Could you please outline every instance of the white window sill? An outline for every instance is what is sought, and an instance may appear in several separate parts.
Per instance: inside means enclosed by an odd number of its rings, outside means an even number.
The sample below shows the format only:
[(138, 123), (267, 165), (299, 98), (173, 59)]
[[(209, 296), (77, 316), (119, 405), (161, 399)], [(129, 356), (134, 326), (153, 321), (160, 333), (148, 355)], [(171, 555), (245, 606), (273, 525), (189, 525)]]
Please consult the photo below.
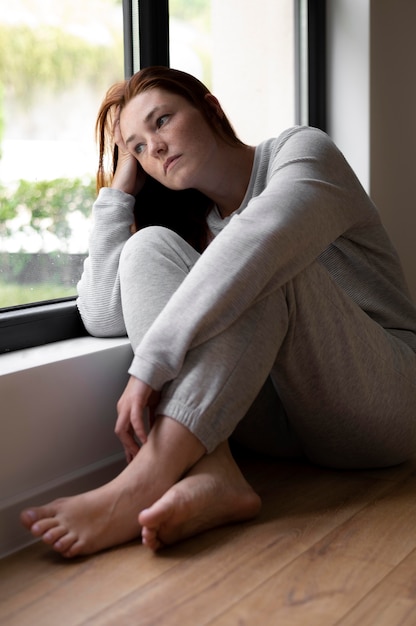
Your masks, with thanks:
[(78, 357), (84, 355), (107, 351), (122, 346), (129, 345), (129, 341), (127, 337), (108, 338), (98, 338), (86, 336), (48, 344), (31, 348), (28, 348), (0, 355), (0, 376), (17, 372)]

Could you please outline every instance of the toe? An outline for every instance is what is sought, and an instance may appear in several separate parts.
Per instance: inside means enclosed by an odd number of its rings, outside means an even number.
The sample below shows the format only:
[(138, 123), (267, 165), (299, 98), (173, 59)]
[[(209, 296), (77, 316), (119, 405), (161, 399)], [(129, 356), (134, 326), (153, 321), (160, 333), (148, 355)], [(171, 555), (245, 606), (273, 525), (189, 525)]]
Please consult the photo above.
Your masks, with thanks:
[(64, 556), (75, 556), (77, 552), (76, 552), (75, 548), (77, 541), (77, 536), (71, 532), (67, 532), (58, 539), (53, 545), (53, 549), (58, 552)]
[(148, 526), (150, 521), (152, 520), (152, 517), (151, 508), (146, 508), (148, 509), (144, 509), (139, 513), (138, 517), (138, 521), (140, 526)]
[(35, 507), (22, 511), (20, 515), (20, 519), (23, 525), (29, 529), (36, 523), (46, 519), (53, 519), (56, 515), (57, 512), (55, 508), (51, 506), (44, 506), (40, 507)]
[(36, 537), (42, 537), (46, 533), (52, 529), (58, 526), (58, 521), (53, 518), (47, 518), (45, 519), (41, 519), (32, 524), (30, 528), (31, 533)]
[(36, 510), (32, 509), (29, 509), (22, 511), (20, 515), (20, 520), (23, 525), (28, 529), (30, 529), (33, 524), (37, 521), (38, 517)]
[(162, 547), (162, 543), (158, 538), (156, 529), (146, 527), (142, 527), (142, 544), (151, 549), (152, 550), (157, 550)]
[(57, 526), (49, 529), (43, 534), (42, 539), (46, 544), (51, 545), (55, 544), (59, 540), (67, 534), (67, 530), (61, 526)]
[(154, 541), (157, 536), (157, 532), (156, 529), (147, 527), (143, 527), (141, 535), (142, 535), (142, 539), (145, 543), (149, 544), (147, 543)]

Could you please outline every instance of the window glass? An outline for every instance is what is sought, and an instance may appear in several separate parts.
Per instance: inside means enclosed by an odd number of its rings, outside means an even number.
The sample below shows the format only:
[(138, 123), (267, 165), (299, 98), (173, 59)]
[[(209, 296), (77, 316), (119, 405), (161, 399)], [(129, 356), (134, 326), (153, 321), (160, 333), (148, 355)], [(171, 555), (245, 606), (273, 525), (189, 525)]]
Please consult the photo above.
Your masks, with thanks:
[(172, 67), (186, 71), (200, 78), (218, 98), (241, 140), (254, 145), (265, 139), (278, 135), (284, 129), (295, 124), (295, 51), (294, 0), (258, 0), (253, 4), (252, 0), (169, 0), (170, 22), (170, 63)]
[(96, 115), (104, 93), (110, 84), (123, 78), (123, 33), (121, 0), (14, 0), (0, 4), (0, 308), (75, 295), (87, 248), (88, 220), (95, 195), (95, 173), (97, 161), (94, 132)]

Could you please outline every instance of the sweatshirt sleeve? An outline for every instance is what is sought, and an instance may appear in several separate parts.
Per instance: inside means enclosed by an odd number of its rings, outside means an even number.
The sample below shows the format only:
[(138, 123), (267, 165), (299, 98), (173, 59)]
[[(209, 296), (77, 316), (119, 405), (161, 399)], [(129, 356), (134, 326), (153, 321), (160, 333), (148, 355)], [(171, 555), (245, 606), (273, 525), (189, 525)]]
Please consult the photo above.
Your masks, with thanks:
[(123, 247), (131, 235), (130, 228), (133, 222), (134, 197), (119, 190), (102, 187), (94, 204), (92, 213), (93, 223), (89, 241), (89, 254), (84, 263), (83, 273), (77, 286), (78, 294), (77, 305), (85, 327), (90, 334), (101, 337), (121, 336), (126, 334), (121, 305), (119, 270), (119, 260)]
[(267, 290), (267, 285), (272, 279), (274, 288), (285, 284), (310, 264), (335, 240), (349, 229), (373, 219), (376, 210), (343, 157), (327, 135), (315, 129), (303, 128), (289, 136), (268, 164), (268, 181), (262, 193), (252, 199), (241, 213), (236, 215), (208, 247), (148, 331), (137, 349), (129, 372), (157, 390), (177, 376), (188, 351), (220, 333), (229, 326), (259, 297)]

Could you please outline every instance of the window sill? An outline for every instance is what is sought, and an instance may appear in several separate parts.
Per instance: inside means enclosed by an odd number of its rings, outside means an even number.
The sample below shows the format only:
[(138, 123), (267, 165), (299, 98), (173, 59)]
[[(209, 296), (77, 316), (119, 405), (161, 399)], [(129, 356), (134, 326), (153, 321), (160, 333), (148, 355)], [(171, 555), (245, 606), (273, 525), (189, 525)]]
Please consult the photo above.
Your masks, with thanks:
[(97, 338), (89, 336), (85, 336), (62, 341), (58, 341), (44, 345), (18, 350), (1, 355), (0, 362), (0, 376), (38, 367), (54, 364), (60, 361), (72, 359), (101, 352), (101, 353), (126, 346), (130, 347), (129, 341), (127, 337), (108, 338)]
[(87, 335), (83, 325), (77, 307), (75, 298), (61, 301), (55, 301), (12, 308), (0, 312), (0, 354), (8, 353), (15, 350), (19, 350), (49, 343)]

